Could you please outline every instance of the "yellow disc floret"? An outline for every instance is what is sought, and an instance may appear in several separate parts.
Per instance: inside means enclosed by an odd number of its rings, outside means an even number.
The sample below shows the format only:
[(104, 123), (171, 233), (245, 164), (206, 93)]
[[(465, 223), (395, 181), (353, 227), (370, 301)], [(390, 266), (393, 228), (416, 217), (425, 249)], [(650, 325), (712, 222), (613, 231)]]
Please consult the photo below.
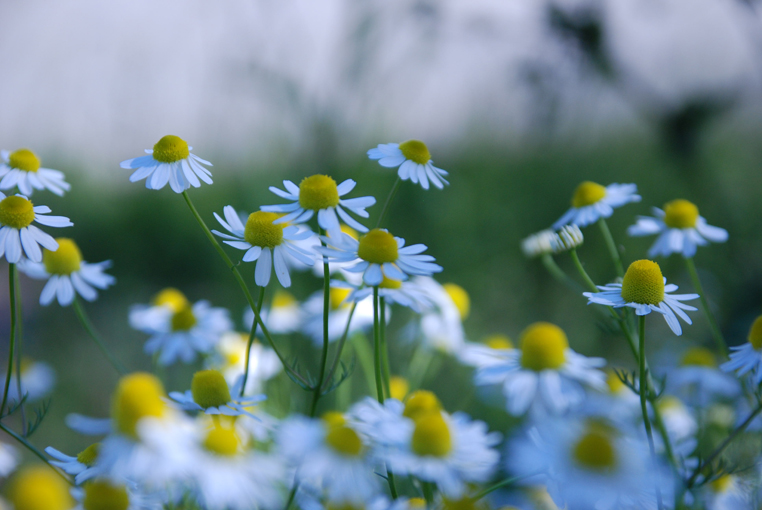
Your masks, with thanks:
[(166, 135), (157, 142), (154, 146), (152, 155), (155, 160), (164, 163), (171, 163), (185, 159), (189, 157), (189, 150), (187, 142), (177, 136), (171, 135)]
[(191, 390), (194, 402), (203, 408), (216, 407), (222, 406), (231, 401), (231, 396), (228, 385), (223, 376), (218, 370), (203, 370), (195, 373), (191, 383)]
[(618, 459), (616, 450), (612, 440), (611, 433), (602, 427), (590, 426), (586, 432), (577, 440), (573, 447), (572, 455), (575, 462), (582, 467), (593, 471), (606, 472), (616, 468)]
[(321, 416), (321, 420), (328, 426), (340, 426), (345, 425), (347, 421), (345, 416), (341, 412), (335, 411), (327, 411)]
[(273, 248), (280, 245), (283, 239), (283, 229), (286, 224), (272, 224), (281, 216), (275, 213), (262, 211), (256, 211), (250, 215), (246, 223), (244, 233), (244, 239), (253, 246), (258, 246), (264, 248)]
[(25, 198), (20, 196), (13, 195), (7, 197), (0, 202), (0, 223), (4, 226), (8, 226), (12, 228), (19, 229), (27, 227), (34, 221), (35, 215), (32, 202)]
[(733, 486), (734, 482), (734, 476), (727, 474), (717, 478), (710, 483), (710, 486), (713, 492), (717, 494), (721, 494), (729, 490)]
[(664, 298), (664, 279), (662, 273), (658, 264), (649, 260), (639, 260), (632, 263), (627, 270), (623, 278), (621, 296), (627, 303), (631, 302), (641, 304), (658, 305)]
[(335, 180), (328, 176), (318, 174), (303, 179), (300, 184), (299, 189), (299, 203), (302, 208), (312, 210), (319, 210), (337, 206), (339, 203), (339, 196)]
[(394, 237), (387, 231), (379, 229), (373, 229), (359, 239), (358, 256), (367, 262), (380, 264), (397, 261), (398, 256), (398, 244)]
[(174, 288), (165, 288), (152, 298), (152, 304), (155, 306), (165, 306), (169, 308), (174, 312), (177, 312), (185, 308), (190, 306), (189, 302), (182, 292)]
[(667, 226), (671, 228), (683, 229), (688, 228), (694, 228), (700, 213), (696, 205), (684, 199), (676, 199), (665, 204), (664, 209), (665, 214), (664, 221)]
[(327, 444), (335, 451), (346, 456), (359, 456), (362, 452), (363, 444), (358, 434), (351, 428), (345, 424), (340, 424), (328, 424), (325, 439)]
[(463, 288), (456, 284), (452, 283), (447, 283), (442, 286), (453, 302), (458, 310), (461, 320), (465, 320), (468, 316), (470, 312), (470, 298), (467, 292)]
[(588, 181), (583, 181), (575, 190), (571, 203), (572, 207), (579, 208), (591, 205), (596, 203), (606, 196), (606, 188), (603, 186), (594, 182)]
[(273, 309), (290, 307), (296, 305), (297, 302), (293, 295), (283, 290), (279, 289), (276, 291), (272, 301), (272, 307)]
[(762, 316), (758, 316), (755, 320), (750, 329), (748, 336), (748, 342), (753, 346), (755, 350), (759, 350), (762, 346)]
[(513, 349), (514, 347), (513, 343), (509, 337), (505, 335), (499, 334), (489, 335), (483, 342), (489, 347), (493, 349), (504, 350), (509, 349)]
[(441, 412), (435, 412), (426, 414), (416, 419), (414, 431), (412, 437), (411, 447), (412, 451), (418, 455), (440, 457), (446, 456), (452, 450), (452, 442), (449, 428)]
[(184, 308), (177, 311), (172, 315), (171, 324), (172, 331), (189, 331), (197, 324), (197, 320), (190, 306)]
[(545, 322), (537, 322), (527, 327), (522, 333), (520, 338), (521, 352), (521, 363), (523, 367), (535, 371), (549, 370), (557, 369), (565, 363), (565, 350), (569, 347), (567, 336), (561, 328), (553, 324)]
[(9, 498), (14, 510), (70, 510), (74, 505), (69, 490), (69, 485), (49, 467), (41, 465), (36, 465), (24, 469), (15, 476), (10, 485)]
[(20, 149), (10, 153), (8, 164), (11, 168), (29, 172), (37, 172), (40, 167), (40, 160), (30, 149)]
[(343, 306), (349, 304), (345, 302), (347, 298), (351, 292), (351, 289), (339, 287), (331, 287), (329, 291), (329, 295), (330, 305), (331, 310), (337, 310)]
[(713, 352), (706, 348), (702, 347), (694, 347), (686, 350), (681, 361), (681, 365), (686, 366), (704, 366), (713, 368), (717, 366), (716, 360)]
[(400, 144), (399, 143), (399, 148), (405, 158), (423, 166), (431, 160), (430, 152), (424, 142), (417, 140), (409, 140)]
[(228, 457), (237, 455), (241, 452), (242, 444), (240, 439), (234, 429), (220, 426), (216, 426), (207, 433), (203, 444), (206, 450), (218, 455)]
[(163, 399), (164, 391), (161, 381), (151, 374), (138, 372), (122, 377), (112, 398), (111, 407), (111, 416), (113, 424), (116, 430), (130, 437), (137, 438), (136, 428), (139, 421), (147, 417), (162, 417), (166, 410), (166, 404)]
[(344, 224), (341, 224), (340, 227), (341, 232), (345, 234), (350, 236), (353, 239), (358, 240), (359, 236), (358, 232), (354, 229)]
[(620, 378), (614, 370), (609, 368), (610, 369), (606, 369), (606, 381), (610, 394), (618, 394), (626, 388), (625, 384), (624, 384)]
[(66, 238), (57, 238), (58, 248), (56, 251), (50, 251), (46, 249), (43, 252), (43, 264), (47, 273), (53, 275), (69, 275), (74, 272), (79, 270), (82, 260), (82, 255), (77, 245), (72, 239)]
[(435, 412), (439, 412), (442, 408), (440, 401), (433, 392), (425, 390), (418, 390), (411, 393), (407, 398), (402, 416), (415, 420), (421, 416)]
[(417, 497), (408, 499), (408, 508), (411, 510), (422, 510), (426, 507), (426, 503), (425, 499)]
[(127, 510), (130, 503), (126, 487), (122, 484), (113, 484), (107, 480), (102, 479), (87, 482), (84, 486), (84, 496), (82, 504), (84, 510)]
[(89, 446), (79, 453), (76, 457), (78, 462), (82, 463), (86, 466), (90, 467), (94, 465), (98, 457), (100, 450), (100, 443), (94, 443)]
[(409, 383), (405, 378), (398, 376), (393, 376), (390, 378), (389, 385), (390, 397), (401, 401), (404, 400), (408, 393), (410, 388)]

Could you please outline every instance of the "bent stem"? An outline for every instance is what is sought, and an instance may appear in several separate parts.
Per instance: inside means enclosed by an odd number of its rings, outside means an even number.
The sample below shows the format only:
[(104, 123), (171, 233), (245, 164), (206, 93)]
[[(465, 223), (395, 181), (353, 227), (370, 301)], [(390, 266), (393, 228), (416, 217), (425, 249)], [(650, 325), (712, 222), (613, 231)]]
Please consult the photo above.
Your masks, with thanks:
[[(639, 380), (639, 391), (642, 415), (646, 431), (651, 458), (655, 467), (656, 464), (656, 456), (654, 443), (650, 419), (648, 415), (647, 402), (648, 382), (646, 376), (645, 336), (645, 316), (639, 316), (639, 369), (640, 373)], [(656, 490), (658, 508), (662, 509), (662, 503), (660, 491), (657, 485)]]
[(13, 367), (14, 351), (15, 347), (16, 319), (17, 315), (16, 306), (16, 263), (9, 263), (9, 283), (10, 305), (10, 311), (11, 315), (10, 319), (9, 356), (6, 377), (2, 401), (0, 405), (0, 416), (4, 413), (8, 395)]
[(576, 282), (569, 277), (556, 263), (551, 254), (547, 253), (540, 257), (542, 264), (554, 279), (570, 288), (572, 291), (577, 292), (583, 291), (583, 288)]
[[(317, 407), (318, 402), (322, 394), (323, 380), (325, 373), (327, 361), (329, 344), (329, 322), (330, 300), (330, 278), (329, 265), (325, 257), (323, 257), (323, 271), (324, 275), (323, 296), (323, 342), (320, 365), (319, 375), (314, 390), (309, 416), (314, 417)], [(319, 232), (321, 238), (321, 246), (325, 247), (325, 243), (322, 239), (324, 232), (320, 227)]]
[(717, 324), (716, 320), (709, 307), (693, 258), (685, 258), (686, 265), (695, 290), (699, 294), (702, 310), (710, 326), (711, 331), (718, 349), (722, 356), (726, 358), (728, 357), (727, 347), (721, 332)]
[(64, 474), (51, 464), (48, 458), (33, 445), (24, 438), (11, 429), (0, 423), (0, 429), (12, 437), (45, 463), (70, 485), (74, 486), (75, 484)]
[(375, 228), (379, 228), (387, 212), (390, 205), (400, 186), (401, 182), (401, 178), (398, 176), (385, 202), (382, 210), (376, 224)]
[(127, 371), (124, 366), (120, 363), (106, 347), (99, 335), (95, 329), (76, 295), (75, 295), (73, 303), (73, 308), (78, 318), (82, 325), (112, 366), (120, 375), (125, 375)]
[(624, 275), (624, 270), (620, 255), (615, 242), (605, 219), (601, 217), (598, 222), (601, 231), (606, 243), (609, 252), (616, 268), (618, 276), (623, 277)]
[(595, 293), (599, 292), (599, 290), (593, 281), (589, 276), (585, 270), (578, 256), (576, 249), (573, 249), (569, 252), (572, 259), (577, 270), (590, 290), (590, 291)]
[[(243, 397), (245, 392), (250, 370), (250, 359), (251, 349), (255, 338), (257, 326), (257, 321), (253, 320), (252, 326), (250, 330), (245, 359), (245, 368), (239, 397)], [(263, 305), (265, 287), (260, 287), (259, 299), (257, 303), (257, 312), (260, 313)]]

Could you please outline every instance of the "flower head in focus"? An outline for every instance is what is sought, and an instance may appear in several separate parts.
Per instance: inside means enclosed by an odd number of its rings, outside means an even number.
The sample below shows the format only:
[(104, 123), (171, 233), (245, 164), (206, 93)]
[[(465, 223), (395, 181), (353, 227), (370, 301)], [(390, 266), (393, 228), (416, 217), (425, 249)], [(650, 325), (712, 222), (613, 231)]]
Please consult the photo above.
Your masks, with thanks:
[(428, 190), (430, 180), (438, 189), (443, 189), (444, 185), (450, 185), (446, 178), (448, 172), (434, 166), (427, 146), (419, 140), (409, 140), (402, 143), (393, 143), (381, 144), (374, 148), (367, 151), (368, 157), (373, 160), (378, 160), (381, 166), (389, 168), (399, 167), (398, 175), (401, 180), (409, 180), (416, 184), (420, 183), (423, 189)]
[(602, 218), (608, 218), (613, 214), (613, 210), (628, 203), (638, 202), (642, 199), (637, 193), (637, 186), (633, 184), (612, 184), (605, 187), (592, 181), (584, 181), (577, 187), (571, 201), (571, 207), (559, 220), (554, 223), (552, 228), (558, 230), (564, 225), (571, 224), (584, 227), (597, 221)]
[(46, 189), (59, 196), (63, 196), (64, 192), (70, 190), (70, 184), (64, 180), (64, 174), (60, 171), (41, 167), (41, 162), (35, 153), (28, 149), (21, 149), (11, 152), (4, 150), (0, 151), (0, 156), (3, 160), (0, 164), (0, 190), (8, 190), (18, 186), (19, 193), (30, 197), (35, 189), (39, 190)]
[(17, 263), (21, 260), (22, 252), (33, 262), (42, 262), (41, 246), (51, 251), (55, 251), (58, 247), (58, 243), (50, 236), (31, 223), (36, 222), (49, 227), (66, 227), (74, 225), (68, 218), (61, 216), (47, 216), (52, 211), (46, 206), (35, 206), (27, 197), (20, 195), (6, 196), (0, 191), (0, 257), (4, 256), (9, 263)]

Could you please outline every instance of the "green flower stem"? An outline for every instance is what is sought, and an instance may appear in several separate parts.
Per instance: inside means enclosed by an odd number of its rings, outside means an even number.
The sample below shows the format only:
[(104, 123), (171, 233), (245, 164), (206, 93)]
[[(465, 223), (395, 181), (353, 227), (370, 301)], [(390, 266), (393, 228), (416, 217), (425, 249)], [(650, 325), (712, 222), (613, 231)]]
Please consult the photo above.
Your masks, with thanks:
[(434, 503), (434, 497), (435, 487), (433, 483), (425, 481), (421, 481), (421, 486), (427, 506), (427, 510), (432, 510)]
[(546, 269), (554, 279), (570, 288), (573, 292), (580, 292), (584, 290), (581, 286), (567, 275), (556, 263), (551, 254), (547, 253), (541, 256), (540, 259)]
[(25, 406), (22, 400), (23, 398), (21, 380), (21, 369), (23, 334), (23, 317), (21, 293), (21, 289), (19, 281), (19, 272), (15, 271), (15, 282), (17, 313), (18, 320), (17, 325), (17, 333), (15, 355), (16, 374), (15, 372), (17, 387), (17, 398), (20, 403), (19, 407), (21, 412), (22, 430), (26, 432), (27, 424), (25, 410)]
[(321, 390), (323, 392), (327, 391), (331, 381), (340, 363), (341, 356), (347, 339), (352, 319), (357, 306), (357, 302), (354, 302), (351, 307), (344, 331), (339, 341), (335, 358), (327, 374)]
[[(251, 349), (256, 335), (257, 325), (257, 321), (253, 319), (253, 321), (248, 340), (245, 361), (245, 367), (239, 396), (243, 398), (250, 371), (250, 359)], [(265, 287), (260, 287), (260, 291), (257, 303), (257, 312), (260, 313), (263, 305), (265, 291)]]
[[(645, 337), (645, 316), (639, 316), (639, 374), (639, 390), (642, 415), (646, 431), (652, 463), (656, 464), (656, 455), (650, 419), (648, 415), (647, 402), (647, 397), (649, 385), (646, 374)], [(659, 510), (663, 507), (659, 488), (656, 487), (657, 503)]]
[(401, 180), (399, 176), (398, 176), (385, 202), (382, 210), (376, 224), (375, 228), (379, 228), (387, 212), (389, 207), (401, 184)]
[[(323, 295), (324, 299), (323, 306), (323, 344), (321, 356), (319, 375), (314, 390), (313, 400), (311, 404), (309, 416), (314, 417), (317, 407), (318, 402), (322, 394), (323, 381), (325, 373), (328, 355), (329, 341), (329, 322), (330, 300), (330, 279), (329, 264), (323, 256), (323, 270), (324, 276)], [(321, 238), (325, 233), (321, 228), (318, 228)], [(321, 240), (321, 246), (325, 246), (325, 241)]]
[(383, 376), (384, 388), (387, 398), (391, 398), (390, 383), (391, 377), (390, 370), (388, 344), (386, 341), (386, 324), (385, 301), (384, 297), (380, 297), (380, 331), (381, 347), (383, 370)]
[(624, 277), (624, 270), (620, 254), (617, 247), (606, 221), (602, 216), (598, 222), (599, 226), (604, 238), (612, 259), (616, 268), (617, 273), (620, 277)]
[(9, 263), (9, 283), (10, 305), (10, 311), (11, 315), (10, 319), (9, 356), (5, 383), (2, 401), (0, 408), (0, 416), (4, 413), (8, 395), (13, 368), (14, 351), (15, 347), (16, 327), (17, 310), (16, 309), (16, 263)]
[(249, 289), (238, 269), (225, 252), (203, 220), (185, 190), (182, 194), (194, 217), (201, 227), (210, 242), (216, 250), (228, 268), (233, 273), (234, 277), (241, 288), (251, 309), (255, 315), (255, 320), (258, 324), (265, 338), (278, 357), (284, 368), (287, 373), (305, 387), (310, 387), (307, 381), (299, 374), (292, 369), (278, 349), (261, 318), (256, 305)]
[(709, 307), (693, 258), (685, 258), (686, 265), (694, 287), (700, 298), (702, 309), (711, 329), (717, 348), (723, 357), (727, 358), (728, 354), (727, 347), (721, 332), (717, 324), (716, 320)]
[(354, 349), (363, 371), (367, 385), (368, 391), (372, 391), (375, 385), (373, 350), (369, 345), (366, 337), (362, 332), (358, 332), (352, 335), (351, 340)]
[(426, 375), (430, 367), (434, 357), (433, 353), (428, 349), (419, 343), (419, 345), (414, 352), (409, 365), (408, 372), (408, 380), (411, 391), (419, 389), (425, 380)]
[(576, 249), (572, 249), (569, 253), (580, 275), (591, 292), (597, 293), (599, 290), (593, 281), (589, 276), (585, 270), (578, 256)]
[(384, 403), (384, 396), (382, 376), (382, 363), (379, 318), (379, 303), (378, 286), (373, 286), (373, 293), (374, 321), (373, 327), (374, 333), (374, 366), (376, 389), (378, 402), (382, 404)]
[(289, 494), (284, 510), (289, 510), (295, 498), (295, 496), (299, 486), (299, 482), (297, 480)]
[(77, 316), (83, 327), (94, 341), (103, 354), (115, 370), (121, 375), (125, 375), (128, 371), (124, 367), (107, 348), (97, 332), (89, 318), (86, 314), (76, 294), (73, 301), (73, 308)]
[(0, 429), (12, 437), (45, 463), (63, 479), (70, 485), (74, 486), (75, 485), (70, 478), (60, 471), (50, 463), (49, 459), (25, 438), (16, 433), (11, 429), (0, 423)]

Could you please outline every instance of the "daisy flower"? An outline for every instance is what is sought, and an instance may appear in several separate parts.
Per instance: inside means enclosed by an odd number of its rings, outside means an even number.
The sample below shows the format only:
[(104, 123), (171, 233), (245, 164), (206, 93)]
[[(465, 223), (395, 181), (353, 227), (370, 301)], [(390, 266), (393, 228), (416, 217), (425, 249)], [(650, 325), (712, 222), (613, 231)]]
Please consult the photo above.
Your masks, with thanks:
[[(420, 286), (413, 282), (409, 281), (392, 280), (385, 277), (378, 287), (378, 293), (380, 298), (384, 298), (387, 304), (396, 304), (410, 308), (417, 313), (421, 313), (425, 310), (435, 306), (427, 294)], [(365, 287), (359, 284), (355, 285), (348, 282), (334, 280), (330, 282), (332, 288), (339, 288), (348, 289), (351, 291), (346, 299), (349, 302), (361, 302), (372, 296), (373, 289), (369, 287)]]
[(151, 497), (141, 494), (136, 484), (132, 483), (122, 483), (103, 478), (86, 482), (81, 488), (72, 489), (71, 493), (78, 503), (74, 510), (108, 509), (121, 510), (160, 510), (164, 508), (162, 503), (157, 497)]
[(205, 370), (194, 373), (191, 384), (191, 389), (183, 393), (179, 392), (170, 392), (169, 397), (179, 404), (182, 409), (188, 411), (200, 411), (206, 414), (213, 415), (239, 416), (246, 415), (255, 419), (257, 418), (246, 409), (266, 399), (265, 395), (261, 394), (248, 397), (239, 397), (242, 382), (242, 378), (233, 386), (232, 397), (230, 389), (221, 372), (214, 370)]
[(684, 352), (678, 366), (669, 370), (666, 379), (666, 387), (669, 392), (679, 396), (692, 405), (702, 408), (708, 407), (712, 400), (717, 398), (726, 399), (732, 399), (739, 395), (741, 389), (737, 379), (719, 370), (717, 361), (713, 352), (703, 347), (691, 347)]
[(478, 367), (486, 363), (488, 364), (495, 359), (495, 351), (503, 351), (515, 349), (514, 345), (510, 338), (501, 334), (489, 335), (482, 343), (476, 343), (468, 342), (458, 351), (457, 356), (460, 361), (467, 365)]
[(682, 254), (686, 259), (695, 256), (697, 246), (705, 246), (711, 242), (720, 243), (728, 240), (728, 232), (724, 229), (708, 225), (703, 217), (699, 215), (698, 207), (687, 200), (677, 199), (665, 204), (664, 209), (653, 208), (655, 217), (639, 216), (636, 224), (629, 227), (627, 232), (631, 236), (645, 236), (658, 234), (658, 238), (648, 252), (649, 257), (662, 256), (666, 257), (674, 253)]
[(408, 395), (404, 403), (400, 399), (388, 398), (382, 404), (372, 397), (367, 397), (351, 406), (347, 415), (354, 427), (362, 434), (370, 439), (372, 444), (385, 447), (391, 445), (402, 446), (409, 439), (410, 429), (418, 417), (428, 413), (442, 411), (442, 404), (433, 392), (426, 390), (416, 390)]
[(729, 356), (730, 360), (724, 363), (720, 367), (722, 371), (729, 372), (735, 372), (739, 378), (749, 372), (752, 372), (752, 377), (756, 385), (762, 384), (762, 315), (756, 318), (751, 327), (747, 339), (747, 343), (739, 346), (734, 346), (730, 348), (731, 352)]
[(71, 510), (74, 506), (74, 502), (69, 492), (69, 484), (48, 466), (38, 464), (26, 467), (14, 476), (11, 481), (6, 493), (13, 509), (18, 510), (34, 510), (38, 509), (53, 510)]
[(583, 384), (600, 390), (605, 389), (606, 375), (597, 368), (606, 364), (603, 358), (589, 358), (578, 354), (570, 348), (566, 335), (560, 327), (546, 322), (539, 322), (530, 325), (522, 332), (519, 343), (519, 349), (497, 349), (485, 353), (477, 367), (474, 378), (475, 385), (502, 384), (508, 411), (514, 415), (523, 415), (533, 404), (554, 414), (561, 413), (582, 401), (584, 397)]
[[(691, 410), (678, 398), (667, 394), (656, 401), (656, 406), (662, 417), (666, 431), (674, 450), (685, 459), (695, 452), (697, 444), (696, 435), (698, 431), (698, 424)], [(655, 439), (657, 452), (665, 451), (661, 436), (656, 435)], [(688, 461), (692, 465), (684, 467), (691, 469), (696, 469), (695, 459)]]
[(420, 333), (424, 346), (449, 353), (456, 353), (461, 349), (465, 342), (463, 323), (470, 313), (470, 298), (466, 290), (454, 283), (441, 284), (432, 278), (423, 276), (415, 278), (413, 282), (421, 289), (434, 305), (423, 311), (420, 320)]
[(41, 246), (55, 252), (59, 245), (52, 237), (35, 226), (33, 222), (52, 227), (66, 227), (74, 225), (68, 218), (61, 216), (47, 216), (52, 211), (46, 206), (36, 206), (26, 197), (22, 195), (7, 196), (0, 191), (0, 257), (4, 256), (9, 263), (17, 263), (21, 260), (22, 252), (33, 262), (42, 262)]
[(166, 321), (166, 315), (176, 313), (191, 306), (185, 295), (177, 289), (169, 287), (162, 290), (152, 297), (150, 305), (136, 305), (132, 307), (129, 312), (129, 322), (132, 328), (151, 334), (154, 330), (161, 328)]
[(400, 144), (394, 143), (380, 144), (375, 148), (367, 151), (368, 157), (372, 160), (378, 160), (381, 166), (389, 168), (399, 167), (398, 175), (401, 180), (410, 180), (416, 184), (420, 183), (424, 190), (429, 190), (429, 180), (439, 189), (443, 189), (444, 185), (450, 185), (446, 178), (448, 172), (434, 166), (427, 146), (419, 140), (409, 140)]
[(674, 333), (678, 336), (682, 334), (682, 329), (677, 317), (679, 317), (688, 324), (692, 324), (691, 318), (683, 311), (694, 311), (698, 309), (681, 302), (699, 298), (699, 294), (668, 294), (678, 289), (677, 285), (669, 284), (663, 275), (658, 264), (649, 260), (639, 260), (634, 262), (628, 267), (621, 284), (610, 284), (598, 287), (601, 291), (596, 293), (588, 292), (582, 294), (588, 298), (588, 304), (594, 303), (616, 308), (627, 307), (634, 308), (637, 316), (644, 316), (654, 311), (663, 315), (667, 323)]
[[(332, 286), (329, 291), (329, 313), (328, 334), (330, 343), (337, 340), (342, 336), (347, 326), (351, 309), (351, 302), (348, 298), (351, 293), (351, 289), (337, 286)], [(317, 346), (323, 345), (323, 310), (324, 300), (323, 291), (317, 291), (307, 299), (303, 306), (304, 316), (302, 330), (307, 336), (311, 337)], [(349, 334), (371, 328), (373, 324), (373, 305), (372, 298), (368, 297), (358, 302), (349, 327)], [(387, 309), (386, 317), (390, 319), (391, 311)]]
[(63, 196), (64, 192), (70, 190), (70, 185), (64, 179), (64, 174), (60, 171), (41, 167), (40, 159), (30, 149), (20, 149), (13, 152), (5, 150), (0, 151), (1, 162), (0, 167), (0, 190), (7, 190), (17, 186), (21, 195), (32, 196), (34, 189), (40, 190), (46, 189), (59, 196)]
[[(235, 385), (244, 373), (248, 346), (248, 334), (236, 332), (229, 332), (222, 336), (207, 364), (208, 368), (213, 368), (220, 371), (229, 385)], [(281, 372), (284, 368), (275, 352), (255, 339), (251, 346), (249, 354), (249, 371), (244, 394), (260, 393), (265, 382)]]
[[(43, 398), (49, 395), (55, 385), (56, 380), (56, 376), (55, 372), (51, 366), (44, 362), (33, 360), (27, 357), (23, 357), (21, 361), (20, 380), (21, 378), (21, 392), (19, 393), (16, 376), (11, 377), (8, 393), (12, 398), (26, 394), (28, 402), (32, 402)], [(2, 375), (3, 380), (7, 375)]]
[(601, 218), (607, 218), (612, 215), (614, 209), (632, 202), (638, 202), (642, 199), (637, 193), (637, 186), (633, 184), (612, 184), (606, 187), (590, 181), (583, 181), (575, 190), (571, 203), (572, 207), (551, 227), (556, 230), (568, 224), (574, 224), (580, 227), (584, 227), (597, 221)]
[(95, 464), (100, 448), (100, 443), (93, 443), (75, 456), (69, 456), (50, 446), (45, 448), (45, 452), (54, 459), (49, 464), (58, 467), (66, 473), (75, 476), (75, 483), (79, 485), (90, 479), (102, 475), (102, 470), (95, 466)]
[(111, 267), (111, 260), (92, 264), (84, 261), (77, 245), (71, 238), (57, 238), (58, 248), (55, 252), (44, 248), (42, 262), (32, 262), (25, 259), (20, 262), (19, 269), (31, 278), (48, 280), (43, 289), (40, 296), (40, 305), (48, 306), (56, 298), (61, 306), (68, 306), (74, 301), (75, 292), (88, 301), (94, 301), (98, 295), (96, 288), (104, 290), (115, 283), (115, 278), (104, 271)]
[[(301, 326), (303, 319), (303, 313), (299, 303), (292, 294), (281, 289), (277, 289), (270, 304), (262, 309), (260, 313), (262, 320), (270, 333), (281, 334), (287, 334), (297, 331)], [(253, 324), (255, 318), (254, 313), (249, 306), (244, 312), (243, 321), (244, 326), (250, 330)]]
[(192, 149), (185, 141), (175, 135), (166, 135), (155, 144), (153, 149), (144, 150), (148, 155), (126, 160), (120, 163), (121, 168), (135, 170), (129, 179), (132, 183), (146, 178), (146, 188), (156, 190), (161, 189), (169, 182), (171, 189), (177, 193), (181, 193), (190, 187), (200, 187), (200, 180), (208, 184), (212, 184), (211, 173), (203, 165), (212, 166), (211, 163), (190, 153)]
[(225, 206), (224, 211), (225, 221), (217, 213), (213, 213), (218, 222), (233, 235), (211, 230), (214, 234), (225, 239), (223, 242), (237, 249), (246, 250), (242, 258), (244, 262), (257, 261), (255, 273), (255, 283), (261, 287), (265, 287), (269, 283), (273, 265), (277, 278), (283, 287), (289, 287), (291, 282), (286, 259), (293, 258), (305, 265), (310, 266), (314, 263), (314, 255), (298, 247), (293, 241), (306, 239), (311, 235), (311, 231), (302, 231), (296, 226), (292, 225), (288, 226), (274, 222), (281, 216), (275, 213), (262, 211), (257, 211), (248, 216), (245, 226), (232, 206)]
[(707, 510), (751, 510), (755, 508), (754, 485), (736, 475), (730, 474), (726, 474), (717, 478), (704, 486), (703, 495)]
[(274, 223), (303, 223), (309, 220), (317, 212), (318, 225), (325, 231), (338, 235), (340, 231), (339, 218), (349, 226), (361, 232), (367, 232), (368, 228), (361, 224), (349, 215), (344, 208), (363, 218), (370, 217), (365, 209), (377, 203), (375, 198), (370, 196), (347, 199), (340, 198), (351, 192), (357, 183), (353, 180), (348, 179), (337, 185), (334, 179), (328, 176), (319, 174), (304, 178), (298, 187), (291, 180), (284, 180), (283, 184), (287, 191), (271, 186), (270, 191), (284, 199), (291, 201), (290, 204), (266, 206), (261, 207), (262, 211), (285, 214)]

